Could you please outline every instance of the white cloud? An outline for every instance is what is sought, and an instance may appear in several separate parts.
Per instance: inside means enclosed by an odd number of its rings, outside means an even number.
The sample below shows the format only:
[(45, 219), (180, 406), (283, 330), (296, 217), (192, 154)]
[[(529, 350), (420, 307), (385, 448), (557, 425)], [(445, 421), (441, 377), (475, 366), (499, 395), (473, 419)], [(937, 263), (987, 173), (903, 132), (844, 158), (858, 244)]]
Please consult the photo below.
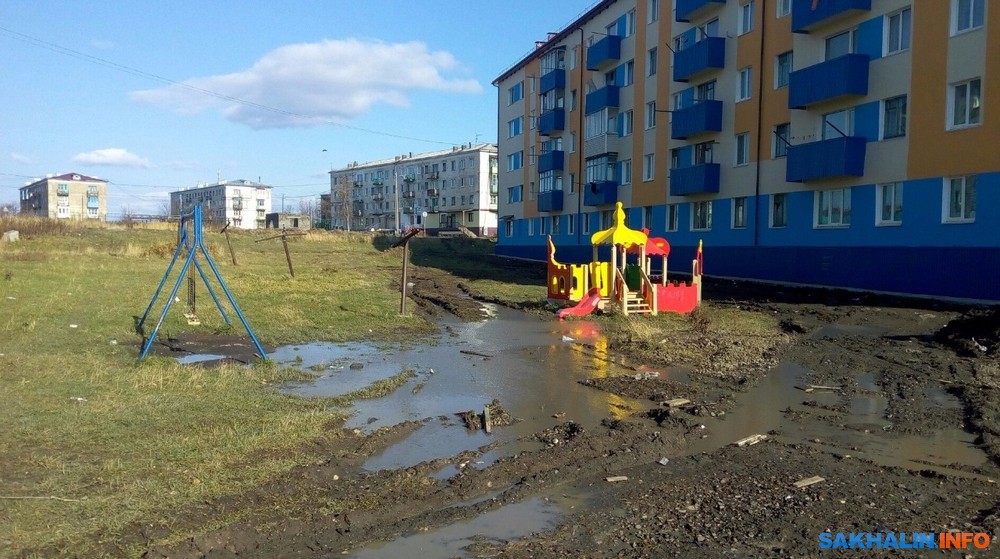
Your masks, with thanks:
[(72, 162), (88, 165), (100, 165), (126, 167), (147, 168), (151, 167), (149, 161), (122, 148), (106, 148), (78, 154), (72, 158)]
[(463, 69), (449, 52), (431, 51), (423, 42), (389, 43), (348, 39), (289, 45), (268, 52), (249, 69), (231, 74), (188, 79), (182, 83), (156, 89), (136, 91), (130, 95), (134, 101), (166, 107), (180, 114), (194, 114), (217, 108), (229, 120), (245, 124), (255, 129), (317, 126), (333, 123), (343, 123), (370, 110), (373, 106), (380, 103), (398, 107), (409, 106), (408, 93), (418, 90), (432, 90), (463, 94), (479, 93), (483, 88), (476, 80), (444, 77), (443, 72), (459, 72)]
[(24, 164), (29, 164), (33, 163), (32, 159), (29, 156), (18, 153), (11, 153), (10, 156), (11, 160), (17, 163)]

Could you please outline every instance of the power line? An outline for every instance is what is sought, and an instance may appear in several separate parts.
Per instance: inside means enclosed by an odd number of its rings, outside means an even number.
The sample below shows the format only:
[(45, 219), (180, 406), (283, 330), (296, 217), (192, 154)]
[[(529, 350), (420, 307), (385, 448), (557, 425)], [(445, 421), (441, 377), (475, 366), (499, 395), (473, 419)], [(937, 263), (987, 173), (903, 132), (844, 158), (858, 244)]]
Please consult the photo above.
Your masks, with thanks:
[[(164, 77), (148, 72), (91, 55), (0, 26), (0, 32), (13, 39), (64, 55), (83, 60), (97, 65), (104, 66), (128, 74), (176, 86), (196, 93), (278, 114), (309, 120), (313, 117), (228, 95)], [(328, 118), (320, 119), (326, 124), (347, 129), (381, 136), (442, 145), (458, 145), (460, 142), (446, 142), (397, 134), (354, 126), (337, 122)]]

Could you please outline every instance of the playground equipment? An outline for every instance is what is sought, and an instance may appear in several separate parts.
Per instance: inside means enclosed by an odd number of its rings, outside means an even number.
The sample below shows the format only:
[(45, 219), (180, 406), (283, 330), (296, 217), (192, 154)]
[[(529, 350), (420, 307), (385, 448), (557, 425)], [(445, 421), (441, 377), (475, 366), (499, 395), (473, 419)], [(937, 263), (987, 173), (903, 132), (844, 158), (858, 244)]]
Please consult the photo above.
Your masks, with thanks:
[[(700, 304), (703, 255), (700, 241), (696, 257), (692, 262), (692, 279), (690, 283), (670, 283), (667, 277), (667, 259), (670, 249), (669, 243), (663, 238), (650, 238), (648, 228), (641, 231), (630, 229), (625, 225), (625, 216), (622, 204), (618, 202), (614, 211), (612, 227), (591, 235), (593, 250), (593, 261), (587, 264), (562, 264), (555, 259), (556, 248), (550, 236), (548, 240), (548, 274), (547, 283), (548, 299), (555, 301), (570, 301), (578, 304), (558, 311), (560, 318), (571, 315), (582, 316), (611, 303), (625, 314), (655, 314), (662, 312), (690, 313)], [(598, 260), (598, 247), (602, 245), (611, 245), (611, 261), (606, 262)], [(658, 256), (662, 259), (662, 272), (659, 277), (652, 275), (651, 259)]]
[[(150, 314), (178, 259), (182, 254), (186, 255), (182, 267), (154, 329), (144, 344), (139, 357), (142, 361), (149, 351), (170, 308), (176, 299), (177, 293), (189, 269), (193, 265), (206, 286), (207, 290), (227, 325), (232, 324), (197, 257), (199, 251), (213, 273), (218, 283), (262, 358), (266, 359), (267, 355), (232, 295), (204, 244), (202, 225), (202, 213), (200, 204), (194, 206), (190, 212), (182, 213), (178, 233), (178, 245), (163, 277), (137, 327), (141, 330), (147, 318)], [(188, 287), (188, 307), (186, 315), (190, 324), (199, 324), (195, 315), (195, 280), (190, 276)]]

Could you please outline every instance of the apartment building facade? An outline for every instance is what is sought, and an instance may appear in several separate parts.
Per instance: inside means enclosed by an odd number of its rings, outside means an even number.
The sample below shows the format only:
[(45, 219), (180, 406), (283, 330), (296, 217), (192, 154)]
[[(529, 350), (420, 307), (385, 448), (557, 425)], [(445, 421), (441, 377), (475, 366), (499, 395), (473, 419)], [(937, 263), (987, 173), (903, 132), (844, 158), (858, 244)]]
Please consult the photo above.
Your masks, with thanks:
[(421, 228), (431, 233), (463, 227), (483, 236), (494, 236), (497, 231), (497, 147), (493, 144), (470, 144), (444, 150), (415, 154), (408, 154), (366, 163), (352, 163), (342, 168), (330, 171), (331, 189), (330, 201), (332, 226), (338, 229), (363, 230), (398, 229)]
[(265, 228), (267, 214), (271, 213), (272, 201), (272, 187), (245, 179), (220, 181), (215, 184), (203, 185), (170, 193), (170, 215), (177, 216), (182, 212), (190, 210), (195, 204), (201, 204), (203, 220), (207, 222), (226, 224), (236, 228), (249, 229)]
[(50, 175), (43, 179), (38, 179), (20, 188), (20, 213), (58, 219), (91, 219), (105, 222), (107, 218), (107, 181), (75, 173), (57, 175)]
[(589, 236), (609, 224), (614, 202), (622, 201), (632, 228), (646, 227), (672, 244), (671, 263), (683, 271), (700, 239), (704, 242), (708, 275), (947, 297), (1000, 300), (1000, 210), (1000, 150), (1000, 58), (985, 54), (1000, 51), (1000, 5), (986, 0), (612, 0), (601, 2), (560, 32), (553, 34), (497, 78), (501, 173), (498, 254), (544, 259), (547, 235), (552, 235), (562, 261), (589, 261)]

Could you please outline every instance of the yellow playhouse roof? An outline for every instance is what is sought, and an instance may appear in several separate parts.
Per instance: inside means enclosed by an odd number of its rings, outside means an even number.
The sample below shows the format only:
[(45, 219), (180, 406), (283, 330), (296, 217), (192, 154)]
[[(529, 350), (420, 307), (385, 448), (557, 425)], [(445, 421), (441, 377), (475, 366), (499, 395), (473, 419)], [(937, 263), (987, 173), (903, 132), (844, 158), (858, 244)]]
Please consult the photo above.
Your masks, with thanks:
[(629, 229), (625, 224), (625, 215), (621, 201), (617, 202), (613, 217), (613, 223), (611, 227), (605, 230), (594, 233), (591, 238), (592, 245), (596, 245), (607, 244), (629, 246), (634, 245), (644, 245), (647, 241), (647, 235), (640, 231)]

